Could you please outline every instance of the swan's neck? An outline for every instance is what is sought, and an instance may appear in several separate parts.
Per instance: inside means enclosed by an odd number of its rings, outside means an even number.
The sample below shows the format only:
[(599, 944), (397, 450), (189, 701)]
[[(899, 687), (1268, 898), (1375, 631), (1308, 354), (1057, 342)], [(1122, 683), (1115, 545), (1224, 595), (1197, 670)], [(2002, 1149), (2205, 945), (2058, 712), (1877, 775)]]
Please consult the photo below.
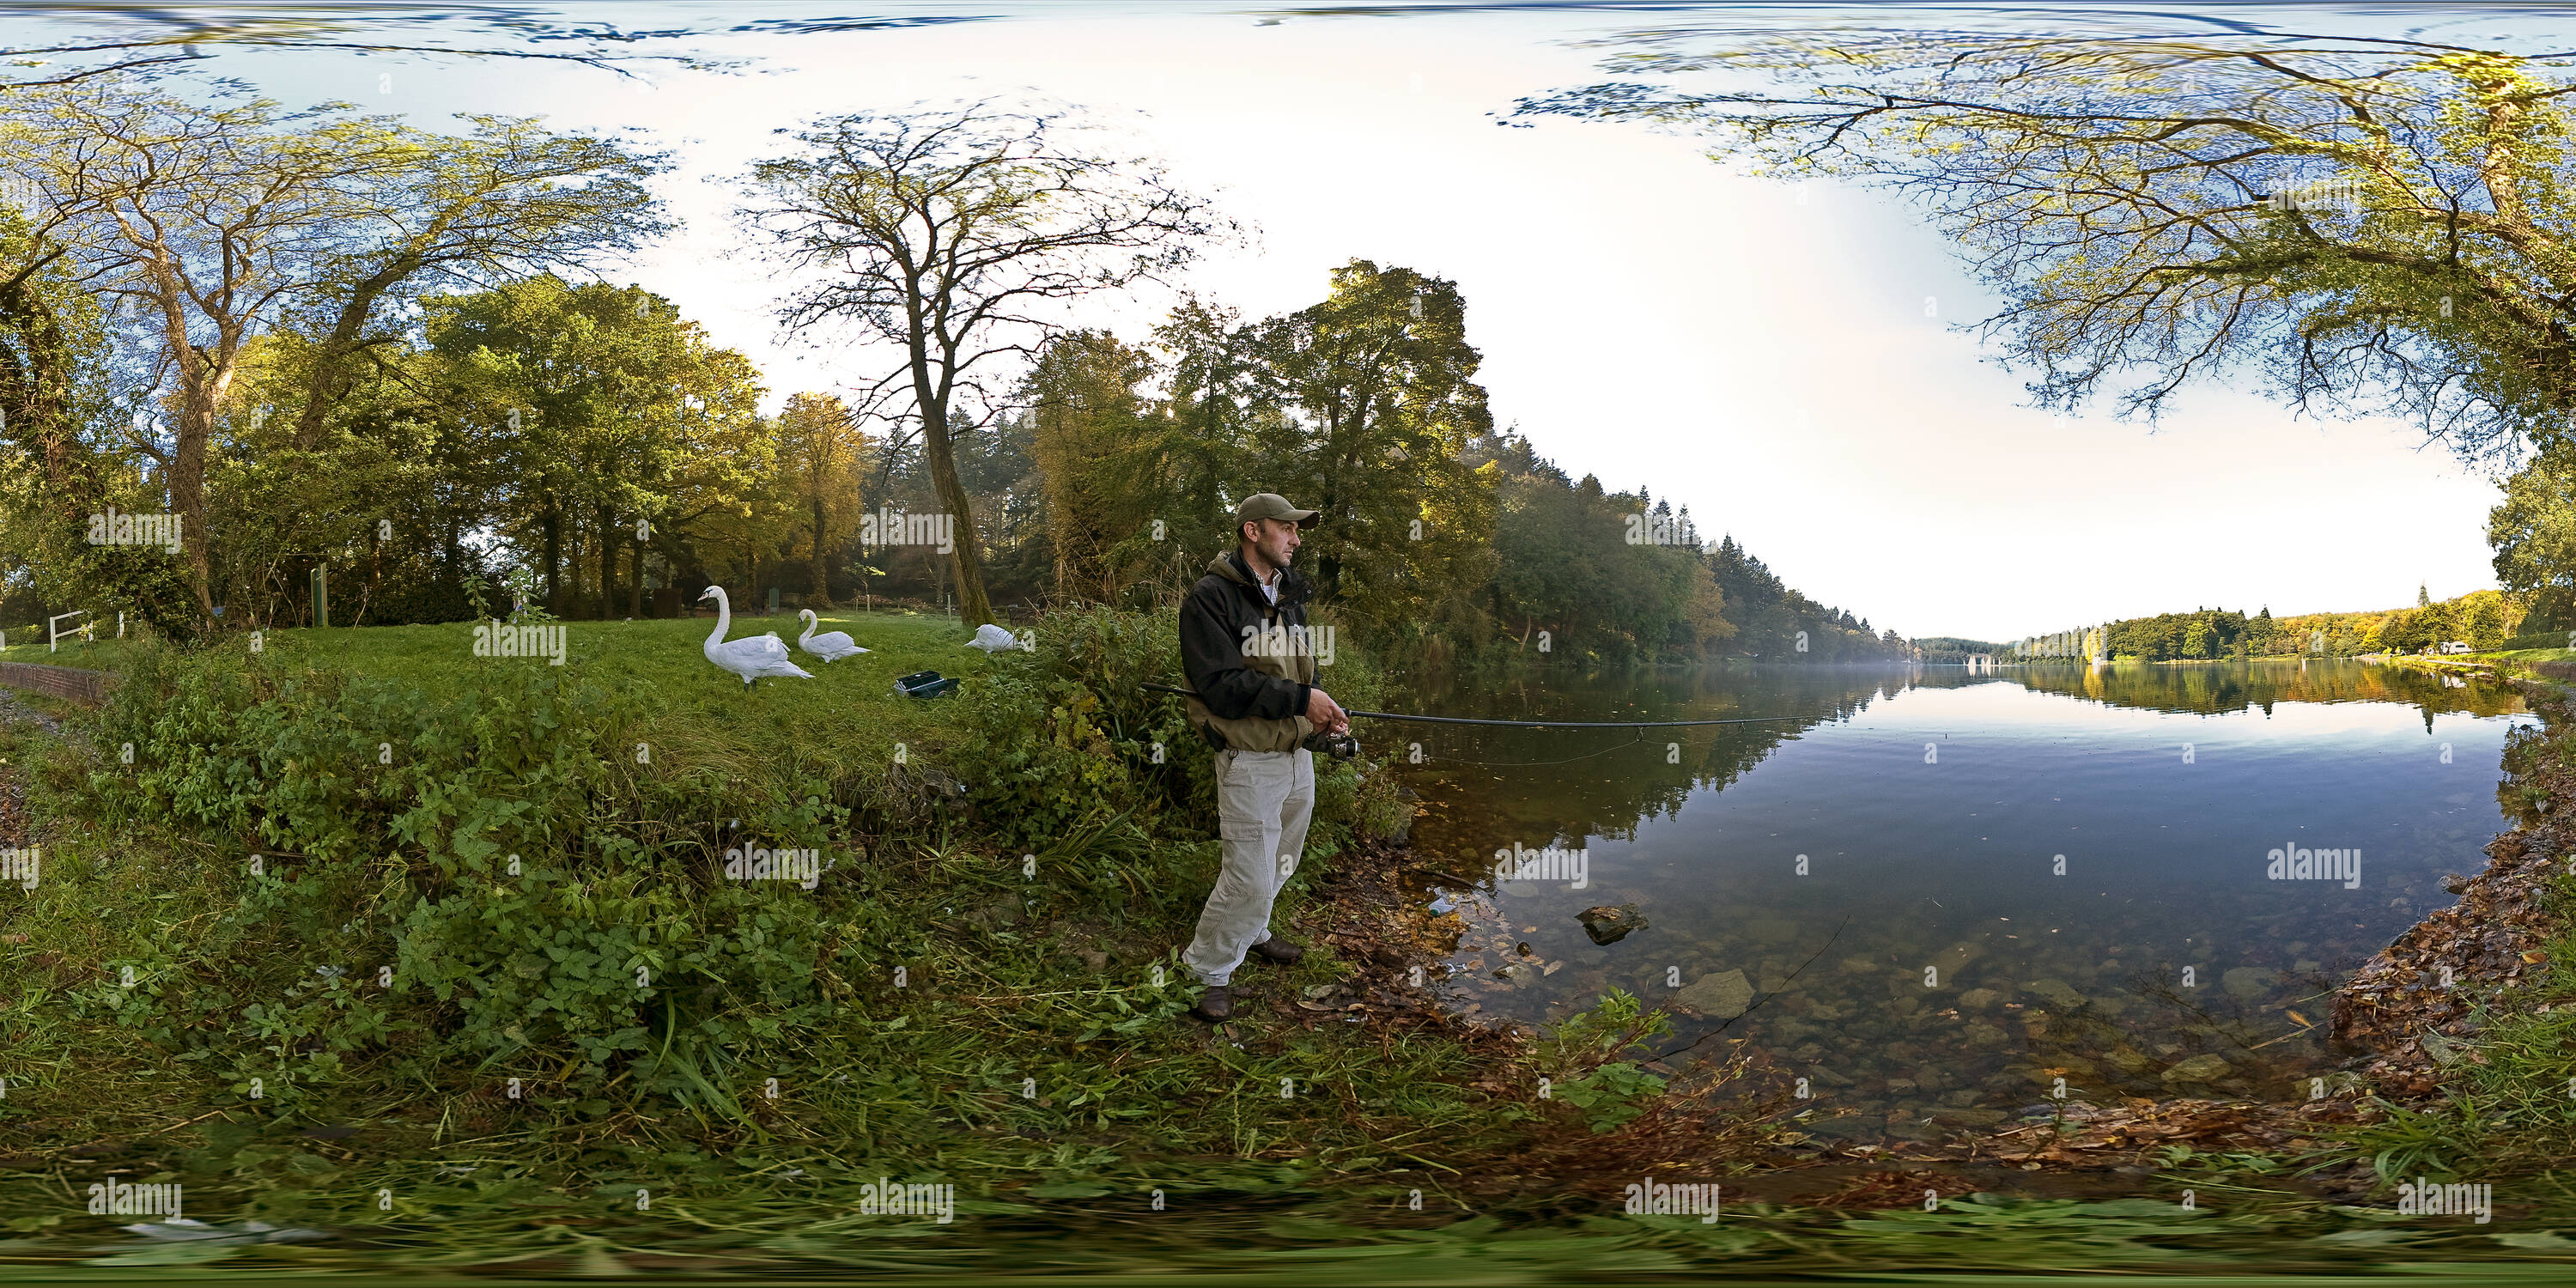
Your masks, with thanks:
[(730, 622), (729, 598), (720, 586), (715, 588), (719, 607), (719, 620), (706, 643), (707, 649), (712, 650), (721, 642), (728, 631)]
[(805, 627), (799, 638), (800, 645), (811, 639), (819, 622), (819, 617), (810, 609), (800, 614), (805, 620)]

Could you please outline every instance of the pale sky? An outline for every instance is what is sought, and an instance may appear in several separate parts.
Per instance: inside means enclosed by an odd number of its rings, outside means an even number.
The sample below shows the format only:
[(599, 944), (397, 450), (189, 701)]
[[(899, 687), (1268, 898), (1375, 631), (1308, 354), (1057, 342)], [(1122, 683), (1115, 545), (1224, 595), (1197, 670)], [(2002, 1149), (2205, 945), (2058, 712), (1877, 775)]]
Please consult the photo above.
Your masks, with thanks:
[[(1548, 120), (1523, 130), (1495, 125), (1516, 97), (1600, 79), (1590, 54), (1559, 42), (1646, 16), (1601, 12), (1258, 19), (1189, 5), (1139, 14), (1133, 6), (1042, 8), (1013, 19), (882, 31), (722, 36), (698, 47), (755, 61), (750, 71), (664, 73), (649, 91), (574, 65), (226, 51), (221, 69), (294, 106), (341, 97), (439, 129), (456, 110), (545, 115), (560, 127), (641, 128), (682, 162), (663, 185), (685, 227), (671, 242), (606, 276), (659, 291), (764, 367), (773, 395), (849, 386), (878, 373), (862, 355), (814, 353), (783, 341), (769, 316), (777, 287), (725, 251), (739, 243), (722, 177), (784, 147), (770, 132), (827, 113), (1025, 91), (1082, 105), (1170, 163), (1174, 177), (1261, 231), (1255, 245), (1202, 263), (1188, 284), (1257, 318), (1320, 300), (1329, 269), (1357, 256), (1457, 280), (1495, 414), (1568, 472), (1689, 505), (1703, 533), (1731, 532), (1798, 590), (1907, 634), (2005, 639), (2113, 618), (2211, 606), (2286, 613), (2411, 605), (2419, 580), (2438, 599), (2494, 585), (2481, 529), (2497, 492), (2399, 423), (2302, 421), (2252, 394), (2204, 384), (2155, 428), (2093, 416), (2055, 422), (2019, 405), (2025, 372), (1999, 369), (1951, 323), (1975, 320), (1985, 305), (1942, 239), (1894, 199), (1860, 190), (1739, 178), (1682, 140), (1628, 126)], [(1140, 340), (1169, 299), (1099, 300), (1076, 319)], [(576, 12), (645, 27), (638, 6), (588, 5)]]

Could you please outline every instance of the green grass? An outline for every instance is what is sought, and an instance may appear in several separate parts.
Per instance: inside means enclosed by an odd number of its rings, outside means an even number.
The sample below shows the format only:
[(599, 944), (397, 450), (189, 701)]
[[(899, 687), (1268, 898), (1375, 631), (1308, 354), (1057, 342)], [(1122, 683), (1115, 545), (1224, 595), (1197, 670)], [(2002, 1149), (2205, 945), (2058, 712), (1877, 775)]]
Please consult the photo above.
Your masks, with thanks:
[[(803, 623), (793, 615), (734, 618), (727, 638), (738, 640), (775, 632), (815, 680), (763, 680), (753, 687), (756, 697), (787, 690), (780, 703), (869, 700), (889, 713), (911, 701), (891, 694), (893, 678), (928, 668), (949, 675), (979, 674), (990, 662), (985, 652), (963, 646), (970, 635), (952, 618), (914, 613), (839, 611), (822, 615), (816, 632), (843, 631), (871, 653), (828, 663), (794, 648)], [(490, 659), (472, 655), (474, 623), (263, 631), (262, 650), (280, 659), (387, 679), (446, 685), (471, 685), (495, 667), (546, 667), (547, 659)], [(650, 685), (673, 702), (692, 705), (742, 696), (740, 679), (708, 662), (700, 650), (716, 619), (565, 622), (568, 662), (609, 683)], [(138, 639), (66, 642), (49, 654), (41, 638), (31, 645), (13, 635), (0, 660), (111, 670), (139, 650), (156, 646)], [(248, 635), (225, 635), (215, 647), (246, 654)]]
[[(731, 769), (744, 776), (771, 772), (829, 779), (857, 765), (883, 767), (897, 744), (935, 751), (953, 731), (943, 699), (909, 699), (894, 692), (895, 678), (925, 670), (958, 677), (985, 676), (992, 668), (990, 655), (962, 644), (970, 636), (951, 618), (924, 614), (841, 611), (822, 616), (816, 632), (844, 631), (870, 653), (827, 663), (793, 647), (803, 624), (794, 616), (734, 618), (729, 639), (776, 632), (813, 679), (763, 679), (746, 691), (738, 677), (707, 662), (701, 649), (715, 618), (564, 623), (567, 661), (563, 669), (542, 658), (486, 658), (473, 655), (473, 623), (266, 631), (260, 642), (266, 660), (451, 693), (494, 689), (513, 672), (567, 670), (625, 692), (646, 694), (656, 711), (649, 739), (690, 764)], [(114, 671), (154, 643), (131, 639), (64, 645), (55, 653), (13, 642), (0, 659)], [(248, 662), (248, 635), (227, 635), (213, 648)]]
[(2453, 656), (2529, 663), (2576, 661), (2576, 651), (2565, 648), (2523, 648), (2498, 650)]
[[(470, 624), (269, 633), (256, 659), (239, 636), (193, 654), (128, 640), (57, 657), (127, 670), (134, 695), (89, 718), (90, 752), (18, 728), (0, 732), (0, 756), (27, 776), (48, 856), (41, 889), (3, 902), (0, 1141), (31, 1173), (0, 1173), (0, 1218), (60, 1209), (61, 1187), (118, 1168), (185, 1181), (195, 1215), (341, 1225), (475, 1219), (545, 1247), (555, 1214), (606, 1222), (639, 1184), (758, 1231), (779, 1176), (802, 1172), (778, 1213), (877, 1176), (948, 1181), (976, 1203), (1176, 1188), (1226, 1192), (1250, 1166), (1264, 1187), (1409, 1182), (1437, 1194), (1443, 1170), (1527, 1140), (1533, 1111), (1514, 1044), (1307, 1019), (1295, 991), (1354, 974), (1324, 946), (1293, 970), (1247, 971), (1269, 1002), (1219, 1036), (1178, 1016), (1194, 995), (1176, 961), (1217, 864), (1213, 830), (1095, 807), (1031, 842), (1001, 845), (992, 818), (898, 815), (879, 793), (900, 744), (919, 767), (980, 744), (975, 719), (1018, 712), (1004, 742), (1064, 746), (1054, 764), (1133, 773), (1137, 748), (1112, 752), (1065, 709), (1031, 705), (1029, 654), (987, 658), (946, 618), (842, 614), (832, 623), (875, 651), (748, 691), (699, 655), (711, 622), (567, 623), (568, 663), (473, 657)], [(370, 988), (377, 962), (438, 963), (433, 948), (388, 948), (386, 934), (458, 899), (522, 897), (444, 828), (408, 841), (397, 812), (443, 792), (522, 818), (510, 841), (549, 872), (537, 912), (575, 932), (527, 968), (550, 978), (600, 939), (638, 930), (653, 961), (721, 939), (747, 955), (708, 984), (664, 982), (692, 1033), (723, 1021), (722, 1042), (672, 1046), (596, 1085), (582, 1083), (570, 1045), (495, 1045), (479, 1064), (411, 1058), (423, 1037), (455, 1034), (455, 1015), (412, 983)], [(820, 888), (700, 886), (731, 813), (777, 822), (820, 796), (838, 869)], [(523, 772), (459, 755), (450, 704), (515, 731), (488, 749), (534, 748)], [(893, 677), (924, 668), (968, 678), (963, 696), (923, 701), (895, 695)], [(294, 853), (291, 879), (248, 876), (246, 855)], [(1280, 907), (1292, 923), (1327, 856), (1312, 856)], [(770, 973), (808, 961), (813, 988), (764, 993)], [(644, 1091), (634, 1068), (685, 1073), (685, 1091)], [(84, 1214), (64, 1225), (18, 1224), (31, 1237), (105, 1230)], [(572, 692), (586, 684), (616, 698), (594, 718)], [(627, 737), (650, 744), (650, 764), (626, 764)]]

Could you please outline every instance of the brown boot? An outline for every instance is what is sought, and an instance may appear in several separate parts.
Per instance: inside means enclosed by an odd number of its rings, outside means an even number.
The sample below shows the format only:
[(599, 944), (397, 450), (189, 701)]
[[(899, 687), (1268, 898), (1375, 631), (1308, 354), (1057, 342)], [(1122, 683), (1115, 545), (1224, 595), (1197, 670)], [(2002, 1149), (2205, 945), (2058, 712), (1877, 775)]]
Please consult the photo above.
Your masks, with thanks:
[(1232, 1010), (1232, 999), (1230, 987), (1225, 985), (1206, 986), (1190, 1015), (1209, 1023), (1221, 1023), (1230, 1019)]
[(1272, 935), (1263, 941), (1252, 946), (1250, 951), (1271, 962), (1283, 965), (1293, 965), (1303, 958), (1304, 949)]

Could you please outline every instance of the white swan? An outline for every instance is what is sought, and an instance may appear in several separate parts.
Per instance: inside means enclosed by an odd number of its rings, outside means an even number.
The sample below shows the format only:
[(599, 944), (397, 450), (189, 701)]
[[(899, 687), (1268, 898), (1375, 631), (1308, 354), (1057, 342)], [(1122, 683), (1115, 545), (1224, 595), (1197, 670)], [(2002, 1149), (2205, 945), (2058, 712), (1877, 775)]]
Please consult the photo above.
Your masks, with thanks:
[(1023, 647), (1022, 641), (1000, 626), (988, 623), (979, 627), (976, 636), (964, 645), (984, 650), (989, 653), (1018, 649)]
[(869, 652), (865, 648), (857, 646), (848, 634), (841, 632), (814, 633), (819, 621), (818, 615), (812, 609), (803, 609), (799, 615), (807, 624), (797, 643), (800, 649), (829, 661)]
[(756, 678), (813, 677), (793, 663), (786, 646), (775, 633), (729, 641), (723, 639), (730, 626), (729, 598), (721, 586), (709, 586), (698, 599), (716, 598), (720, 610), (719, 621), (703, 647), (704, 656), (716, 666), (741, 676), (748, 690)]

